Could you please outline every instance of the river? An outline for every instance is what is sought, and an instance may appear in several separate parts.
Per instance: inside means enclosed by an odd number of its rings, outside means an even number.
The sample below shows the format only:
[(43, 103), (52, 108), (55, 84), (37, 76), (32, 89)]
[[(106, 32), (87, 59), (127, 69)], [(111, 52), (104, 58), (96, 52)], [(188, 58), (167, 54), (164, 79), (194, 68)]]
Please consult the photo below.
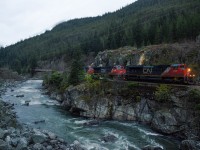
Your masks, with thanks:
[[(89, 149), (99, 149), (103, 150), (109, 149), (114, 150), (124, 150), (128, 149), (133, 150), (139, 150), (146, 145), (150, 145), (159, 146), (167, 150), (177, 150), (178, 148), (179, 142), (171, 137), (168, 137), (155, 132), (146, 126), (133, 122), (106, 121), (100, 122), (100, 124), (93, 126), (84, 126), (83, 123), (90, 121), (84, 118), (78, 117), (73, 116), (62, 108), (56, 101), (51, 99), (46, 95), (43, 94), (42, 85), (42, 80), (29, 80), (19, 84), (12, 88), (8, 88), (2, 97), (3, 100), (14, 104), (18, 119), (21, 123), (26, 124), (32, 127), (41, 129), (48, 130), (55, 133), (59, 136), (70, 142), (77, 140), (85, 147)], [(117, 138), (112, 142), (104, 142), (100, 139), (106, 135), (113, 135)], [(29, 106), (22, 105), (27, 101), (30, 101)], [(42, 121), (38, 123), (34, 123), (38, 121)]]

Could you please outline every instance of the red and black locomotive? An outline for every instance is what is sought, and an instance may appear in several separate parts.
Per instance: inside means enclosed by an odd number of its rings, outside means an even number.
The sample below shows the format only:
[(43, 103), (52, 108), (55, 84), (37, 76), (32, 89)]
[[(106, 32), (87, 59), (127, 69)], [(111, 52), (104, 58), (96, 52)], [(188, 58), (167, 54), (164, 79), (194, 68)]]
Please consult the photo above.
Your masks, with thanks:
[(195, 75), (192, 73), (191, 68), (187, 67), (187, 65), (185, 64), (174, 64), (170, 65), (158, 65), (146, 66), (142, 65), (128, 66), (125, 67), (120, 65), (117, 65), (113, 67), (89, 67), (87, 71), (88, 74), (91, 74), (95, 76), (108, 76), (113, 78), (117, 78), (127, 80), (154, 80), (173, 81), (177, 81), (186, 83), (190, 83), (194, 81)]

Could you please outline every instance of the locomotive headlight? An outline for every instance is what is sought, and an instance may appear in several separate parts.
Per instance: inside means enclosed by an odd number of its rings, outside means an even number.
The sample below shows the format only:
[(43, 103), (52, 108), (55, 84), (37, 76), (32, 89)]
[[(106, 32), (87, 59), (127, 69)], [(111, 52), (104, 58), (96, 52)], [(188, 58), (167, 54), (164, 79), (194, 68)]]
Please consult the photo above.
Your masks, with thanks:
[(192, 76), (195, 77), (195, 74)]
[(190, 72), (191, 72), (191, 69), (189, 67), (187, 71)]

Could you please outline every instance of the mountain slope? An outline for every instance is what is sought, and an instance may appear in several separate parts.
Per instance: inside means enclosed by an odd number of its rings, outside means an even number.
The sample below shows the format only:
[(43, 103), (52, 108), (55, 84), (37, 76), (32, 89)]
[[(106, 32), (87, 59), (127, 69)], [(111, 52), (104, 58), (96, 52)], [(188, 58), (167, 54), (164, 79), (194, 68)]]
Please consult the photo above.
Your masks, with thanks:
[(154, 44), (175, 42), (185, 40), (194, 40), (200, 33), (200, 0), (139, 0), (134, 3), (112, 13), (108, 13), (102, 16), (86, 18), (76, 19), (61, 23), (55, 26), (51, 31), (47, 31), (43, 34), (17, 43), (2, 49), (0, 49), (0, 66), (9, 66), (13, 69), (17, 70), (21, 72), (28, 70), (28, 68), (34, 68), (37, 64), (37, 60), (48, 60), (56, 57), (58, 58), (64, 55), (66, 60), (68, 61), (76, 55), (78, 51), (87, 55), (88, 53), (93, 52), (97, 53), (98, 52), (105, 49), (115, 49), (127, 45), (140, 47), (142, 46)]

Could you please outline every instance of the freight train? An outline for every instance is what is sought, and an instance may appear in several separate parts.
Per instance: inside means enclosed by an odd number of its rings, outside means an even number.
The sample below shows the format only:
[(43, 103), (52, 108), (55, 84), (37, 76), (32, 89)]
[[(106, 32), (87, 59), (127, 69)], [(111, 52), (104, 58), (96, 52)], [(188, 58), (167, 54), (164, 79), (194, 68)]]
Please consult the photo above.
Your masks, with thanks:
[(149, 80), (168, 81), (172, 81), (184, 83), (193, 83), (195, 78), (195, 74), (192, 73), (191, 68), (187, 67), (187, 65), (185, 64), (173, 64), (171, 65), (158, 65), (146, 66), (142, 65), (128, 66), (125, 67), (121, 65), (117, 65), (112, 67), (88, 67), (87, 69), (87, 73), (97, 77), (100, 77), (104, 76), (114, 78), (126, 80)]

